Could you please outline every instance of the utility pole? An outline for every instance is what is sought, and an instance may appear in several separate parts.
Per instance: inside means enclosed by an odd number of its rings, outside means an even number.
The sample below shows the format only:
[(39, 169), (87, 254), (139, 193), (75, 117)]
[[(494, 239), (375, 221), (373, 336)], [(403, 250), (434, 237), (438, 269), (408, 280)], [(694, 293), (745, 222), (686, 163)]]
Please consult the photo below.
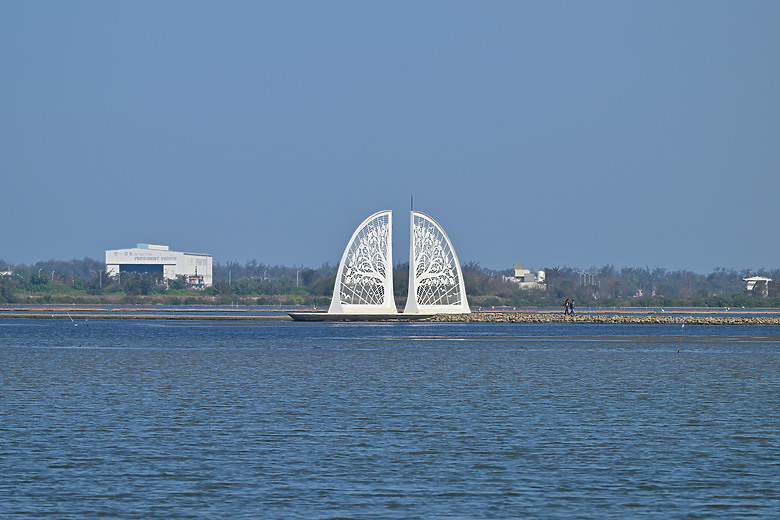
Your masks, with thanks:
[(96, 272), (98, 272), (99, 276), (99, 287), (103, 288), (102, 287), (102, 269), (96, 271), (92, 269), (90, 269), (90, 272), (94, 274)]

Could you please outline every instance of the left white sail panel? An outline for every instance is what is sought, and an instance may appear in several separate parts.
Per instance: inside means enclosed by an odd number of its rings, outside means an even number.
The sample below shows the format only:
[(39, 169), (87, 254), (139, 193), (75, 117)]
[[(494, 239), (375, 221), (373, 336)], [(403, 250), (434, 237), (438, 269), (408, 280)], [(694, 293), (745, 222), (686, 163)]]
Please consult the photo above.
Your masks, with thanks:
[(344, 252), (338, 268), (333, 295), (328, 313), (356, 314), (397, 313), (393, 295), (392, 232), (392, 213), (388, 210), (375, 213), (362, 222), (354, 232)]

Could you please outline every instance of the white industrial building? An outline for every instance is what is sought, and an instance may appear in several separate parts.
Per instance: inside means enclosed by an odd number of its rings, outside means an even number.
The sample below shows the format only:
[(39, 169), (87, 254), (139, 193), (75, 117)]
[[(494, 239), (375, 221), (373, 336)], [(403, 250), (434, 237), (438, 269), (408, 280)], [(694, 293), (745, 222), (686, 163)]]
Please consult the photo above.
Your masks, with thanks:
[(545, 271), (541, 270), (535, 274), (528, 269), (524, 269), (524, 264), (515, 264), (514, 269), (514, 277), (504, 277), (505, 280), (513, 282), (517, 284), (519, 288), (524, 290), (533, 289), (546, 290), (545, 277)]
[(157, 275), (163, 280), (171, 280), (183, 275), (188, 285), (192, 287), (207, 287), (212, 285), (212, 256), (207, 254), (170, 251), (168, 245), (138, 244), (136, 248), (109, 250), (105, 251), (106, 272), (112, 276), (119, 276), (123, 273), (137, 273)]

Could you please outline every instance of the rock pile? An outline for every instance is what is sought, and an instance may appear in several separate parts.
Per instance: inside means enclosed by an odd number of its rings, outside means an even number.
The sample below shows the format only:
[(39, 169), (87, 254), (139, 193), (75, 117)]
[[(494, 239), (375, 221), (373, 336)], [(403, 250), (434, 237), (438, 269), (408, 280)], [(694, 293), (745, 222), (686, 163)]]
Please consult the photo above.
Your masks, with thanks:
[(635, 315), (613, 314), (578, 314), (570, 317), (559, 313), (527, 312), (473, 312), (469, 314), (440, 314), (431, 317), (429, 321), (438, 322), (473, 322), (496, 323), (567, 323), (590, 324), (690, 324), (713, 325), (780, 325), (780, 317), (754, 316), (670, 315), (650, 314)]

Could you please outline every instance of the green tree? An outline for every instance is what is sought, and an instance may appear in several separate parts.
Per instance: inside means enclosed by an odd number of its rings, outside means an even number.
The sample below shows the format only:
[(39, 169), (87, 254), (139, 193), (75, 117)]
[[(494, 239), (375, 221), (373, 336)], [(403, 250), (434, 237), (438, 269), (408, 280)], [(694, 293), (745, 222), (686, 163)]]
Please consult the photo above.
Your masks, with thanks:
[(156, 281), (153, 275), (136, 273), (128, 273), (122, 276), (122, 286), (126, 294), (133, 296), (142, 295), (147, 295), (152, 293), (156, 287)]
[(13, 281), (11, 276), (0, 276), (0, 303), (16, 303), (16, 295), (17, 283)]
[(393, 293), (396, 300), (402, 300), (408, 297), (409, 267), (409, 262), (395, 264), (393, 272)]
[(168, 281), (168, 286), (169, 290), (186, 290), (186, 281), (184, 275), (180, 275), (173, 279)]

